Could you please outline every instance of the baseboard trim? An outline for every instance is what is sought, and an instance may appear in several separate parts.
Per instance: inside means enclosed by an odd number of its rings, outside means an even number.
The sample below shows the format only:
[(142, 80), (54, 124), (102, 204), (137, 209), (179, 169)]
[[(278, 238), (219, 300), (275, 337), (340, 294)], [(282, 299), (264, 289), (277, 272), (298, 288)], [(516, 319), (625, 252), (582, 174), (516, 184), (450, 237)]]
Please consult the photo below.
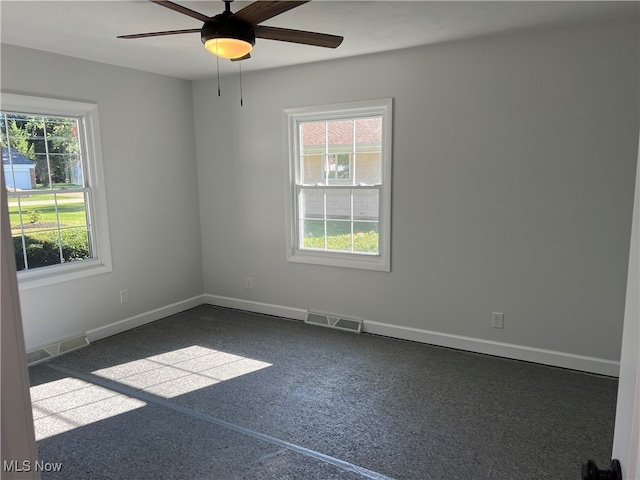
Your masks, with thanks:
[[(424, 343), (428, 344), (535, 363), (614, 377), (619, 377), (620, 362), (515, 344), (506, 343), (450, 334), (363, 320), (362, 332)], [(307, 310), (209, 294), (204, 294), (204, 302), (211, 305), (237, 309), (251, 312), (278, 316), (300, 320), (305, 320), (307, 316)]]
[(204, 294), (204, 302), (211, 305), (242, 310), (269, 315), (277, 316), (304, 321), (307, 317), (307, 310), (259, 302), (209, 294)]
[[(363, 319), (362, 332), (473, 352), (575, 370), (615, 377), (619, 376), (620, 366), (619, 362), (598, 358), (514, 344), (493, 341), (377, 322)], [(131, 317), (99, 328), (87, 331), (86, 336), (90, 343), (204, 304), (236, 309), (304, 321), (307, 317), (308, 310), (210, 294), (203, 294)]]
[(363, 332), (391, 337), (484, 354), (581, 371), (615, 377), (619, 377), (620, 362), (603, 359), (520, 345), (493, 341), (424, 330), (408, 327), (399, 326), (364, 320), (362, 330)]
[(93, 342), (158, 320), (190, 309), (196, 307), (205, 303), (203, 294), (194, 297), (146, 312), (94, 329), (87, 331), (86, 336), (89, 342)]

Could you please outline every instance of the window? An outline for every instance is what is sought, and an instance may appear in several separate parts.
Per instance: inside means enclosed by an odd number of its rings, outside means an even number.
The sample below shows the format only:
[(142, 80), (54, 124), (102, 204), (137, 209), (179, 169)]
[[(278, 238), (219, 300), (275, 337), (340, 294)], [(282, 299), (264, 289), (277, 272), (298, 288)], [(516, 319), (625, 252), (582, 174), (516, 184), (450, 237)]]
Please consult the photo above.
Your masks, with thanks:
[(293, 108), (284, 110), (285, 131), (288, 148), (289, 166), (289, 180), (287, 190), (287, 247), (288, 261), (374, 270), (390, 271), (391, 126), (392, 99), (317, 107)]
[(105, 196), (103, 186), (97, 110), (97, 105), (2, 93), (0, 117), (0, 139), (12, 237), (20, 287), (24, 289), (109, 271), (111, 267)]

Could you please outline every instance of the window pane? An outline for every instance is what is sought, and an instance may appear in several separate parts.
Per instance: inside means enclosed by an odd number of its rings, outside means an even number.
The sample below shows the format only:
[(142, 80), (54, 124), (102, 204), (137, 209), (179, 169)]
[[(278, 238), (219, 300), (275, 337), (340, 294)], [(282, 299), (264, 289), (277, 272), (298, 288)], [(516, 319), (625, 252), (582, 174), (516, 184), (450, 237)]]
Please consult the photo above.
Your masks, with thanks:
[(326, 189), (326, 208), (327, 212), (326, 215), (328, 219), (342, 219), (349, 220), (351, 215), (351, 190), (347, 189), (334, 190)]
[(346, 251), (352, 251), (351, 222), (348, 221), (332, 220), (327, 222), (327, 250)]
[(351, 155), (343, 153), (341, 154), (331, 154), (327, 155), (326, 165), (327, 171), (327, 177), (329, 180), (328, 184), (344, 184), (344, 181), (351, 179)]
[(60, 231), (64, 261), (67, 262), (82, 260), (92, 258), (92, 254), (90, 246), (90, 233), (87, 227), (81, 227), (77, 228), (71, 228)]
[(81, 188), (83, 185), (83, 175), (79, 156), (74, 153), (69, 154), (49, 154), (49, 166), (51, 173), (52, 184), (50, 188), (55, 189)]
[(303, 155), (301, 159), (302, 163), (301, 167), (302, 169), (302, 183), (308, 185), (325, 184), (323, 172), (324, 170), (324, 154), (313, 154), (311, 155)]
[(354, 233), (353, 248), (354, 252), (359, 252), (375, 254), (379, 254), (379, 241), (378, 222), (354, 222), (353, 225)]
[(372, 220), (377, 221), (379, 217), (379, 191), (376, 189), (356, 189), (353, 193), (353, 214), (354, 220)]
[[(24, 245), (26, 249), (28, 267), (23, 264), (18, 266), (18, 270), (27, 268), (30, 269), (63, 263), (62, 262), (57, 230), (42, 230), (24, 235)], [(16, 251), (16, 263), (21, 256), (22, 258), (22, 245), (15, 245), (21, 249)], [(17, 237), (19, 241), (21, 237)]]
[(49, 168), (48, 157), (45, 152), (41, 154), (34, 154), (35, 168), (36, 184), (37, 188), (49, 187)]
[(324, 190), (320, 188), (307, 188), (300, 191), (299, 208), (301, 217), (305, 219), (324, 219)]
[(353, 151), (354, 137), (354, 124), (353, 120), (343, 120), (339, 121), (333, 121), (327, 122), (328, 148), (330, 153), (350, 153)]
[(87, 219), (86, 200), (84, 192), (79, 192), (75, 193), (62, 193), (56, 195), (58, 204), (57, 206), (61, 228), (80, 226), (86, 229), (87, 223)]
[(15, 253), (16, 267), (16, 271), (25, 270), (25, 262), (23, 246), (23, 237), (20, 235), (12, 235), (12, 239)]
[(10, 222), (12, 233), (13, 234), (15, 228), (19, 231), (21, 223), (20, 212), (18, 205), (18, 197), (12, 195), (8, 195), (8, 206)]
[(356, 152), (377, 151), (381, 151), (382, 135), (382, 117), (372, 117), (368, 118), (355, 119)]
[(326, 133), (325, 122), (307, 122), (305, 123), (301, 123), (299, 127), (300, 137), (300, 142), (302, 153), (307, 153), (311, 150), (320, 151), (324, 151), (326, 140)]
[(35, 164), (32, 158), (29, 158), (23, 155), (15, 149), (2, 147), (2, 157), (5, 176), (5, 180), (8, 191), (24, 190), (28, 190), (36, 187), (35, 176)]
[(302, 225), (303, 247), (306, 248), (325, 249), (325, 239), (324, 220), (303, 220)]
[[(22, 228), (26, 234), (46, 230), (57, 229), (58, 221), (58, 217), (55, 205), (55, 195), (51, 194), (38, 194), (36, 195), (21, 195), (19, 205), (21, 215), (17, 215), (20, 221), (15, 225), (18, 230), (11, 233), (19, 233)], [(16, 212), (18, 209), (18, 202), (10, 202), (10, 212), (12, 208), (11, 205), (15, 205)], [(12, 227), (14, 226), (12, 221)]]
[(374, 152), (370, 153), (355, 153), (355, 184), (374, 185), (378, 185), (382, 183), (382, 156), (380, 152)]
[(66, 160), (66, 188), (80, 188), (84, 186), (84, 176), (82, 168), (82, 163), (79, 154), (75, 153), (76, 154), (69, 154)]

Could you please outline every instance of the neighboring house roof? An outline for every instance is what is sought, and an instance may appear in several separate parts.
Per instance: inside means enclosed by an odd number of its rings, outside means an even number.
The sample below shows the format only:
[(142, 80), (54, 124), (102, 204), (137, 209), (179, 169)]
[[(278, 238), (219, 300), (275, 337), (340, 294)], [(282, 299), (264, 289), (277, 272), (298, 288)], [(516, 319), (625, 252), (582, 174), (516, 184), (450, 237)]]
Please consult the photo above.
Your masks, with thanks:
[[(371, 144), (380, 144), (381, 140), (382, 122), (378, 116), (373, 118), (364, 118), (355, 120), (356, 124), (355, 133), (356, 139), (356, 145)], [(329, 121), (328, 134), (329, 138), (327, 142), (331, 145), (353, 145), (354, 127), (353, 120), (349, 120), (341, 121)], [(309, 146), (324, 145), (326, 140), (325, 122), (310, 122), (303, 124), (302, 141), (304, 146)]]
[(11, 161), (12, 165), (31, 165), (35, 166), (34, 162), (20, 153), (16, 150), (12, 148), (10, 149), (11, 155), (9, 155), (9, 149), (2, 147), (2, 157), (3, 165), (9, 165)]

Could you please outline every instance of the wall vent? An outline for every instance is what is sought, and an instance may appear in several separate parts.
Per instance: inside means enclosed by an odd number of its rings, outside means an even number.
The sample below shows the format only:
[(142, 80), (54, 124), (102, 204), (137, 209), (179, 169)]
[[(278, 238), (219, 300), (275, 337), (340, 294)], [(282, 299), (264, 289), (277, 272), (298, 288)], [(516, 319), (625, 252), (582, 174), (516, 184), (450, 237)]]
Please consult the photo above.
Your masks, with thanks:
[(361, 333), (362, 325), (362, 319), (344, 317), (332, 314), (308, 311), (307, 318), (305, 319), (305, 323), (327, 327), (357, 333)]
[(90, 343), (84, 334), (83, 334), (69, 338), (38, 348), (33, 351), (27, 353), (27, 359), (28, 365), (33, 365), (62, 354), (70, 352), (86, 346)]

